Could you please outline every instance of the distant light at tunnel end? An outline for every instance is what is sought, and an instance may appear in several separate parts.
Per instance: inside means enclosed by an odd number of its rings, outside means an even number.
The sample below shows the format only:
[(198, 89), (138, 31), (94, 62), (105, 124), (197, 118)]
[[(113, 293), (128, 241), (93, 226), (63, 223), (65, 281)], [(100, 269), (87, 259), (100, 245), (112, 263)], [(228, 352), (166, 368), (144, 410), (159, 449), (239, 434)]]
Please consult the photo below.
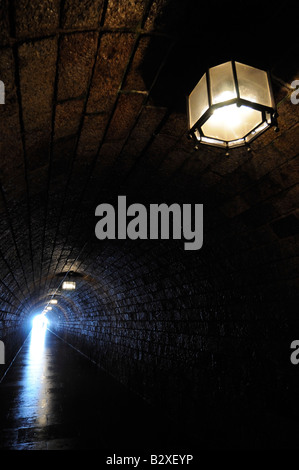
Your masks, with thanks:
[(46, 317), (44, 313), (34, 316), (32, 321), (32, 325), (33, 329), (36, 333), (37, 330), (42, 330), (46, 328), (48, 323), (48, 319)]

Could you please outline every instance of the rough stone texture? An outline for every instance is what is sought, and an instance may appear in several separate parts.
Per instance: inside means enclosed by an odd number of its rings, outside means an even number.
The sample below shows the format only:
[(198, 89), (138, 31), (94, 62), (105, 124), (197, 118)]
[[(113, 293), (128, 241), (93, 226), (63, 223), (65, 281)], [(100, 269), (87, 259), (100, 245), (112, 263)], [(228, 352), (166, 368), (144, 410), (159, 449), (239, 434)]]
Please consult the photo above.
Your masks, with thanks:
[(52, 114), (54, 91), (55, 72), (57, 48), (57, 41), (54, 39), (45, 39), (47, 40), (21, 45), (18, 51), (20, 67), (20, 90), (22, 98), (22, 115), (24, 130), (26, 133), (26, 151), (28, 155), (28, 167), (33, 170), (47, 163), (47, 155), (50, 142)]
[(87, 107), (87, 113), (102, 112), (110, 113), (115, 102), (118, 90), (119, 90), (135, 41), (133, 34), (107, 33), (102, 36), (100, 40), (100, 46), (93, 75)]
[(100, 23), (101, 14), (104, 2), (103, 0), (79, 0), (75, 1), (71, 0), (66, 0), (63, 5), (62, 24), (63, 28), (84, 28), (88, 29), (97, 28)]
[[(290, 33), (288, 45), (278, 58), (276, 47), (265, 50), (260, 43), (261, 34), (254, 35), (248, 49), (247, 26), (270, 32), (274, 21), (286, 26), (289, 20), (279, 8), (272, 9), (270, 16), (262, 4), (246, 24), (239, 23), (240, 10), (226, 12), (224, 3), (218, 10), (197, 1), (67, 1), (61, 2), (0, 2), (0, 78), (6, 85), (6, 104), (0, 106), (0, 339), (5, 341), (8, 362), (17, 351), (29, 329), (31, 317), (45, 306), (51, 295), (59, 296), (59, 305), (53, 308), (50, 318), (52, 327), (128, 387), (174, 416), (182, 427), (192, 427), (195, 434), (204, 428), (207, 441), (217, 448), (225, 445), (257, 447), (269, 442), (275, 447), (287, 442), (290, 420), (298, 421), (298, 385), (296, 371), (289, 361), (290, 345), (298, 330), (298, 124), (299, 105), (292, 105), (290, 82), (299, 75), (294, 62), (296, 41)], [(185, 98), (207, 67), (227, 60), (227, 52), (245, 63), (271, 69), (279, 116), (279, 132), (268, 131), (252, 144), (252, 153), (239, 148), (227, 158), (220, 149), (202, 148), (196, 151), (187, 136)], [(204, 246), (198, 253), (183, 251), (183, 242), (163, 241), (97, 241), (94, 234), (96, 206), (103, 201), (115, 203), (119, 194), (127, 194), (129, 202), (204, 203)], [(78, 274), (76, 292), (68, 293), (60, 289), (62, 278), (69, 270)], [(207, 48), (203, 47), (209, 32), (204, 21), (198, 26), (198, 10), (203, 18), (215, 17), (214, 37)]]
[(59, 100), (64, 100), (79, 97), (87, 93), (87, 87), (89, 82), (94, 61), (97, 44), (97, 33), (77, 33), (75, 34), (67, 35), (62, 38), (60, 49), (61, 58), (59, 65), (59, 71), (58, 90), (57, 95)]
[(60, 0), (46, 0), (42, 1), (36, 0), (18, 0), (15, 4), (16, 8), (15, 11), (16, 25), (15, 23), (16, 35), (18, 37), (24, 37), (28, 36), (31, 37), (44, 35), (54, 33), (59, 25), (59, 16)]
[(3, 182), (3, 188), (7, 194), (24, 193), (24, 172), (23, 151), (21, 137), (21, 131), (19, 117), (19, 112), (15, 82), (14, 67), (14, 58), (11, 49), (1, 49), (0, 74), (2, 80), (5, 85), (5, 98), (7, 106), (0, 106), (0, 122), (1, 144), (1, 157), (0, 170)]
[(2, 0), (0, 3), (0, 44), (3, 45), (9, 43), (9, 38), (10, 34), (9, 29), (9, 20), (8, 1), (10, 0)]
[(125, 3), (120, 0), (109, 0), (105, 17), (105, 21), (104, 26), (110, 28), (136, 28), (141, 25), (143, 19), (143, 15), (146, 9), (148, 2), (143, 0), (129, 0)]

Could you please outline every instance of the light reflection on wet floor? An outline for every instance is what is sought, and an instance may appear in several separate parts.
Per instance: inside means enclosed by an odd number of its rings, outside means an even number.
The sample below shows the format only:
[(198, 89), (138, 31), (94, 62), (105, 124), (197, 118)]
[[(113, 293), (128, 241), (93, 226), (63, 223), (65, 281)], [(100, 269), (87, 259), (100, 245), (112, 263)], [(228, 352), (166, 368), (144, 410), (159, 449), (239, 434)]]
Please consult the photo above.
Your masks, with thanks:
[(23, 372), (22, 386), (18, 400), (18, 405), (15, 410), (14, 415), (15, 419), (24, 421), (27, 425), (30, 423), (34, 425), (43, 426), (47, 425), (47, 416), (49, 401), (49, 396), (47, 396), (47, 381), (49, 377), (47, 368), (49, 358), (45, 352), (45, 347), (46, 325), (42, 325), (42, 328), (33, 328), (31, 334), (29, 348)]
[(118, 449), (132, 449), (151, 450), (155, 447), (174, 447), (183, 444), (182, 436), (179, 436), (172, 423), (168, 424), (139, 398), (129, 392), (97, 367), (51, 332), (45, 329), (36, 336), (33, 332), (29, 335), (12, 366), (0, 385), (0, 448), (17, 450)]

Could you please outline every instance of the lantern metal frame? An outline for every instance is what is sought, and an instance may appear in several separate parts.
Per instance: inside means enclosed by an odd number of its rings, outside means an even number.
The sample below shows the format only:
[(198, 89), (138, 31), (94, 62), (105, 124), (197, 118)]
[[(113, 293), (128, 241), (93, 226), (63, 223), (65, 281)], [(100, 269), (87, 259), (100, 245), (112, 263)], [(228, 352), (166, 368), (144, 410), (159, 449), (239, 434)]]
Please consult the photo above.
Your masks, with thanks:
[[(267, 106), (263, 104), (244, 99), (240, 95), (239, 83), (236, 68), (236, 61), (231, 60), (232, 70), (234, 86), (236, 93), (236, 97), (213, 104), (212, 103), (212, 96), (210, 72), (211, 66), (201, 78), (206, 74), (206, 83), (208, 103), (208, 108), (191, 128), (190, 125), (190, 98), (192, 91), (187, 97), (187, 106), (189, 129), (189, 137), (196, 141), (196, 143), (215, 147), (220, 147), (227, 150), (238, 147), (245, 146), (249, 147), (250, 143), (258, 137), (268, 129), (274, 126), (276, 131), (278, 131), (277, 116), (278, 118), (271, 82), (270, 72), (265, 70), (255, 68), (261, 70), (267, 74), (267, 78), (269, 90), (270, 99), (272, 106)], [(202, 130), (202, 127), (217, 109), (234, 104), (239, 107), (246, 106), (260, 112), (262, 121), (241, 138), (233, 140), (224, 140), (214, 137), (205, 136)], [(238, 61), (237, 64), (245, 65)]]

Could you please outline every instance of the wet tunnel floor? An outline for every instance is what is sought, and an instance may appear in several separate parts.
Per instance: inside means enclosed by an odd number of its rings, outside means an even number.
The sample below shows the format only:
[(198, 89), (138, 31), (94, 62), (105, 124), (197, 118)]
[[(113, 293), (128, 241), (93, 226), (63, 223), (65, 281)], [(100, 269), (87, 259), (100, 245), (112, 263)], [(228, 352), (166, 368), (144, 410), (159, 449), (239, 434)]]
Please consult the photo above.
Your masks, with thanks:
[(44, 343), (34, 344), (30, 334), (0, 385), (0, 448), (4, 450), (64, 450), (91, 449), (112, 450), (137, 449), (147, 451), (157, 448), (172, 448), (182, 444), (182, 436), (179, 436), (175, 428), (138, 397), (127, 390), (77, 351), (47, 329)]

